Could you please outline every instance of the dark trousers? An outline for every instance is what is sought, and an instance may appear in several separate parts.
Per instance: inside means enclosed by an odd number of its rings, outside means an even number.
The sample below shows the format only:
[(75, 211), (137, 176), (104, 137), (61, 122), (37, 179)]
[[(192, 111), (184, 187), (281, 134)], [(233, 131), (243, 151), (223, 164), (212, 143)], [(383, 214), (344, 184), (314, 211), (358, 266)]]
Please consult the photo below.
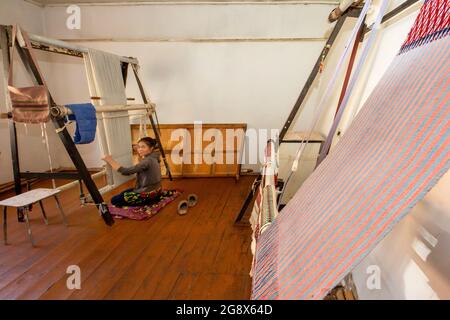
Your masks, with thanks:
[(111, 200), (111, 204), (117, 207), (132, 206), (142, 206), (149, 205), (155, 203), (159, 201), (159, 197), (157, 197), (150, 199), (146, 199), (142, 202), (138, 203), (132, 202), (127, 202), (125, 199), (124, 194), (127, 192), (132, 192), (134, 188), (130, 188), (130, 189), (125, 190), (119, 194), (112, 197)]
[(125, 201), (124, 193), (127, 192), (133, 191), (133, 188), (131, 188), (126, 190), (121, 192), (122, 193), (117, 194), (111, 198), (111, 203), (113, 206), (120, 207), (125, 207), (130, 205)]

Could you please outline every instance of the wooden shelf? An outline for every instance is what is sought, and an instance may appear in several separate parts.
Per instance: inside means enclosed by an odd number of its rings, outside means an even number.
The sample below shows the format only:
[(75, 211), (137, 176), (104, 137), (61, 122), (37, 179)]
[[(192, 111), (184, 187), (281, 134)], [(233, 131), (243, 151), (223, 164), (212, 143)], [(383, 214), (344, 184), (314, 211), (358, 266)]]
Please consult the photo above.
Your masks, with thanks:
[[(243, 150), (247, 125), (243, 123), (225, 124), (208, 124), (202, 123), (203, 134), (207, 129), (216, 129), (220, 131), (224, 139), (223, 148), (220, 150), (215, 149), (212, 151), (209, 146), (207, 153), (204, 148), (215, 142), (208, 140), (202, 140), (202, 150), (195, 149), (194, 139), (194, 124), (163, 124), (159, 125), (161, 142), (168, 161), (171, 172), (174, 177), (232, 177), (239, 178), (241, 166), (238, 162), (237, 157)], [(179, 137), (178, 141), (171, 141), (172, 132), (180, 129), (184, 129), (189, 132), (190, 138), (191, 151), (189, 155), (185, 154), (181, 150), (180, 155), (186, 158), (190, 157), (191, 163), (175, 164), (171, 158), (171, 154), (175, 147), (179, 145), (184, 137)], [(215, 157), (219, 156), (223, 157), (222, 163), (208, 163), (194, 164), (194, 156), (201, 154), (211, 154)], [(242, 141), (234, 137), (232, 146), (227, 146), (225, 138), (228, 129), (237, 130), (241, 129), (243, 134)], [(139, 139), (140, 129), (140, 124), (131, 124), (132, 144), (136, 144)], [(234, 154), (234, 164), (225, 164), (225, 155)], [(150, 137), (154, 137), (153, 131), (150, 125), (147, 125), (147, 132)], [(136, 151), (133, 149), (133, 157), (135, 162), (139, 161)], [(161, 161), (161, 170), (165, 173), (164, 166)]]

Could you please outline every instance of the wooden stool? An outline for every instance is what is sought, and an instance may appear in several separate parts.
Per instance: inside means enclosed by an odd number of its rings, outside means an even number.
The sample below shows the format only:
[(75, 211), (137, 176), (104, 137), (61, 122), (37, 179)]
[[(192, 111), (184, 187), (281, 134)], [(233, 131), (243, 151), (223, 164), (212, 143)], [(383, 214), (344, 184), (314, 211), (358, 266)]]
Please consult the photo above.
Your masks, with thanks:
[(15, 196), (4, 200), (0, 202), (0, 206), (4, 206), (3, 211), (3, 226), (4, 244), (7, 245), (7, 207), (14, 207), (24, 212), (25, 220), (27, 228), (27, 232), (32, 245), (34, 247), (34, 243), (31, 230), (29, 218), (29, 206), (35, 203), (39, 202), (42, 214), (46, 225), (48, 225), (48, 221), (43, 205), (42, 200), (50, 197), (54, 197), (58, 209), (62, 217), (64, 223), (67, 227), (67, 220), (60, 203), (57, 194), (61, 191), (58, 189), (52, 189), (38, 188)]

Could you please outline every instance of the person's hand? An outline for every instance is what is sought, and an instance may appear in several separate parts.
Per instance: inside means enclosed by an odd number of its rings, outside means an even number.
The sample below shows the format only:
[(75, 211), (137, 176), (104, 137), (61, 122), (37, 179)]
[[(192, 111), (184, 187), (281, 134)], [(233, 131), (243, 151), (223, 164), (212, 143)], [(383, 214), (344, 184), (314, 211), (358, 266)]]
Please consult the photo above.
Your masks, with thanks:
[(112, 156), (110, 155), (104, 155), (106, 156), (102, 157), (102, 160), (109, 163), (109, 162), (113, 160)]

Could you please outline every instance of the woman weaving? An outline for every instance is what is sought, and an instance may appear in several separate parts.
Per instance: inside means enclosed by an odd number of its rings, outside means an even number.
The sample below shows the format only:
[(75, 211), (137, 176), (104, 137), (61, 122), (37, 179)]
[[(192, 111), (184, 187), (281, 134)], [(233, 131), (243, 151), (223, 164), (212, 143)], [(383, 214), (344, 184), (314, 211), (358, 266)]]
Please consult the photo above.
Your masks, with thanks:
[(141, 159), (139, 163), (130, 167), (123, 167), (109, 155), (107, 155), (101, 159), (111, 165), (112, 169), (117, 171), (124, 175), (137, 174), (135, 188), (128, 189), (119, 194), (112, 197), (111, 204), (117, 207), (130, 206), (139, 206), (150, 205), (156, 203), (160, 200), (161, 188), (161, 181), (162, 179), (160, 167), (160, 154), (156, 147), (156, 140), (149, 137), (144, 137), (139, 140), (137, 146), (137, 152)]

